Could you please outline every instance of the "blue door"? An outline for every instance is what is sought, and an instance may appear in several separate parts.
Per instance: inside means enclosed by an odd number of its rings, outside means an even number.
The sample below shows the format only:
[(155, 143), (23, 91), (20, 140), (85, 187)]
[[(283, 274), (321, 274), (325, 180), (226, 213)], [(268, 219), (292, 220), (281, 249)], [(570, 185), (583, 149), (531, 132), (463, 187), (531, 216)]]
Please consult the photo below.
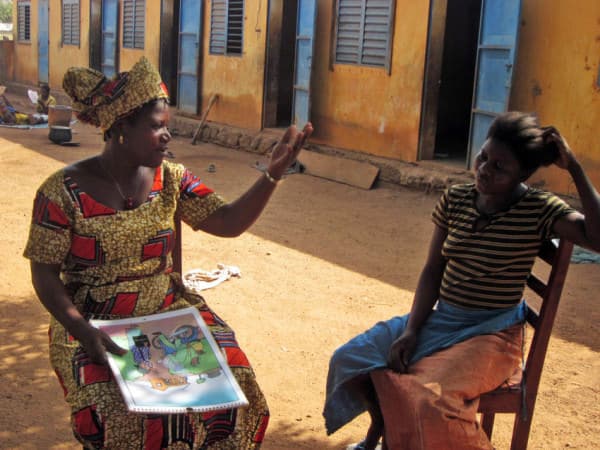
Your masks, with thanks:
[(471, 166), (480, 148), (485, 141), (488, 128), (495, 117), (507, 110), (512, 80), (513, 68), (516, 55), (518, 32), (521, 4), (521, 0), (482, 0), (482, 8), (480, 24), (473, 103), (471, 117), (468, 153), (467, 162)]
[(48, 54), (49, 44), (49, 14), (48, 0), (39, 0), (38, 3), (38, 81), (47, 83), (49, 80), (49, 58)]
[(118, 45), (118, 15), (119, 7), (118, 0), (102, 0), (102, 8), (101, 17), (102, 27), (101, 32), (102, 36), (101, 45), (101, 70), (105, 76), (110, 77), (114, 76), (118, 71), (117, 55)]
[(178, 89), (177, 93), (178, 109), (188, 113), (196, 114), (198, 110), (198, 91), (199, 61), (200, 41), (202, 21), (202, 6), (203, 2), (196, 0), (181, 0), (180, 9), (178, 76)]
[(316, 0), (298, 0), (298, 8), (296, 34), (296, 45), (294, 75), (293, 98), (293, 123), (301, 128), (310, 120), (310, 87), (312, 67), (312, 61), (317, 8), (316, 5)]

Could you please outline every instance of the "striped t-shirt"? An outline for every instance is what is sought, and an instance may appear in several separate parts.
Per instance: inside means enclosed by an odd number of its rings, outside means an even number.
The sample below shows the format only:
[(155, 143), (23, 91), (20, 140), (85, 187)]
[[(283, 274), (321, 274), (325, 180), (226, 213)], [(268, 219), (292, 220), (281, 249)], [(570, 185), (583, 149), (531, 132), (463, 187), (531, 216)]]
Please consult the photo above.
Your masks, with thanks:
[(552, 228), (556, 219), (575, 211), (557, 196), (547, 192), (531, 188), (514, 204), (508, 210), (489, 215), (489, 222), (479, 231), (474, 230), (474, 223), (481, 216), (475, 207), (476, 191), (473, 184), (451, 186), (442, 196), (432, 214), (433, 223), (447, 230), (447, 237), (443, 245), (442, 254), (447, 260), (439, 293), (441, 299), (459, 306), (478, 309), (504, 308), (514, 306), (521, 301), (525, 283), (543, 241), (552, 237)]

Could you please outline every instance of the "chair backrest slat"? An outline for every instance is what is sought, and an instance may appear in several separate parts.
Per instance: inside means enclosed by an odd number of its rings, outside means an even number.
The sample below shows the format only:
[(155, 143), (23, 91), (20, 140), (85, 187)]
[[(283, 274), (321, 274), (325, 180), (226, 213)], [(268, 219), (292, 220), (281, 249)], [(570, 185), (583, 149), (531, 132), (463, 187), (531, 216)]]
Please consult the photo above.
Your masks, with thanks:
[(557, 256), (558, 250), (559, 245), (560, 247), (560, 240), (558, 244), (551, 240), (548, 240), (543, 242), (539, 251), (538, 256), (550, 265), (553, 265)]
[(526, 320), (528, 324), (532, 326), (535, 329), (537, 329), (539, 322), (539, 312), (531, 307), (532, 306), (528, 305), (526, 316)]
[(536, 276), (532, 274), (528, 277), (527, 282), (527, 284), (529, 288), (533, 290), (535, 293), (541, 297), (543, 297), (545, 291), (547, 287), (547, 285)]
[(182, 269), (182, 242), (181, 235), (182, 229), (180, 217), (176, 213), (175, 222), (175, 235), (174, 246), (172, 254), (173, 264), (173, 271), (183, 276)]
[[(545, 243), (540, 252), (540, 257), (549, 262), (552, 268), (545, 287), (537, 293), (543, 297), (538, 319), (535, 319), (535, 314), (532, 309), (531, 315), (535, 331), (527, 358), (525, 371), (527, 376), (527, 395), (535, 398), (538, 388), (547, 349), (559, 303), (569, 265), (573, 247), (573, 243), (565, 240), (560, 240), (558, 247), (552, 242)], [(539, 284), (545, 284), (538, 280)]]

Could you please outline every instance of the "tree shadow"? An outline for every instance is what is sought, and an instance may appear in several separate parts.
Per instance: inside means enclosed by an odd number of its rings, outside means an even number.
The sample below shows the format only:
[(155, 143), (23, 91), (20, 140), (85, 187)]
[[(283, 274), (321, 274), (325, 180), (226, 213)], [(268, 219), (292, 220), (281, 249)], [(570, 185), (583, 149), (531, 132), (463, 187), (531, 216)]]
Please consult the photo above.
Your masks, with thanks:
[[(0, 298), (0, 364), (0, 378), (5, 385), (0, 402), (0, 439), (2, 448), (28, 449), (53, 448), (81, 448), (76, 445), (69, 426), (69, 411), (63, 399), (61, 389), (48, 360), (48, 315), (39, 306), (38, 300), (34, 297), (9, 297), (3, 294)], [(23, 326), (23, 315), (27, 316), (27, 324), (37, 324), (33, 327)], [(56, 436), (64, 435), (64, 439), (57, 441)]]
[(322, 430), (319, 434), (314, 428), (306, 428), (297, 422), (291, 421), (280, 421), (275, 425), (269, 426), (263, 446), (263, 450), (284, 450), (307, 449), (330, 450), (340, 450), (353, 443), (349, 441), (334, 441), (326, 436)]
[[(424, 262), (432, 229), (430, 214), (440, 194), (402, 188), (365, 190), (301, 174), (287, 175), (282, 187), (278, 188), (264, 212), (248, 233), (297, 251), (325, 260), (340, 267), (409, 291), (414, 290), (422, 266)], [(188, 138), (175, 137), (170, 147), (176, 155), (175, 162), (183, 163), (227, 199), (235, 199), (255, 182), (259, 173), (253, 166), (257, 159), (264, 163), (267, 157), (209, 144), (191, 145)], [(590, 299), (600, 282), (597, 265), (572, 265), (565, 289), (554, 333), (565, 340), (580, 343), (596, 351), (600, 351), (600, 343), (590, 330), (600, 318), (598, 310), (591, 307)], [(2, 130), (2, 138), (21, 143), (34, 151), (66, 164), (98, 153), (102, 146), (102, 135), (97, 129), (79, 123), (74, 126), (74, 141), (81, 142), (81, 147), (63, 147), (52, 144), (47, 138), (47, 130)], [(6, 164), (19, 164), (18, 155)], [(209, 164), (216, 166), (216, 172), (207, 171)]]

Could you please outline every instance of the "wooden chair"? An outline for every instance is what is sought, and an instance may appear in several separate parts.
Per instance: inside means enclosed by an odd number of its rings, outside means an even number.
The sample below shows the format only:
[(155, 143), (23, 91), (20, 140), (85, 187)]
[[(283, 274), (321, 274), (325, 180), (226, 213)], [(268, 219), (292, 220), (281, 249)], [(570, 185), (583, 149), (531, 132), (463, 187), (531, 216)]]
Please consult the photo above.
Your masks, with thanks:
[(183, 278), (182, 265), (182, 238), (181, 234), (182, 230), (181, 218), (177, 215), (175, 219), (175, 237), (174, 246), (172, 254), (173, 262), (173, 271), (180, 274)]
[(479, 410), (482, 415), (482, 427), (487, 435), (491, 439), (492, 432), (496, 413), (515, 413), (511, 450), (525, 450), (527, 446), (538, 389), (547, 349), (570, 260), (573, 245), (570, 241), (560, 240), (558, 247), (550, 241), (544, 243), (538, 256), (552, 267), (545, 283), (532, 273), (528, 280), (527, 284), (532, 291), (541, 297), (541, 307), (539, 313), (530, 307), (527, 314), (527, 321), (533, 330), (533, 338), (526, 357), (525, 368), (517, 379), (511, 379), (508, 384), (481, 396)]

